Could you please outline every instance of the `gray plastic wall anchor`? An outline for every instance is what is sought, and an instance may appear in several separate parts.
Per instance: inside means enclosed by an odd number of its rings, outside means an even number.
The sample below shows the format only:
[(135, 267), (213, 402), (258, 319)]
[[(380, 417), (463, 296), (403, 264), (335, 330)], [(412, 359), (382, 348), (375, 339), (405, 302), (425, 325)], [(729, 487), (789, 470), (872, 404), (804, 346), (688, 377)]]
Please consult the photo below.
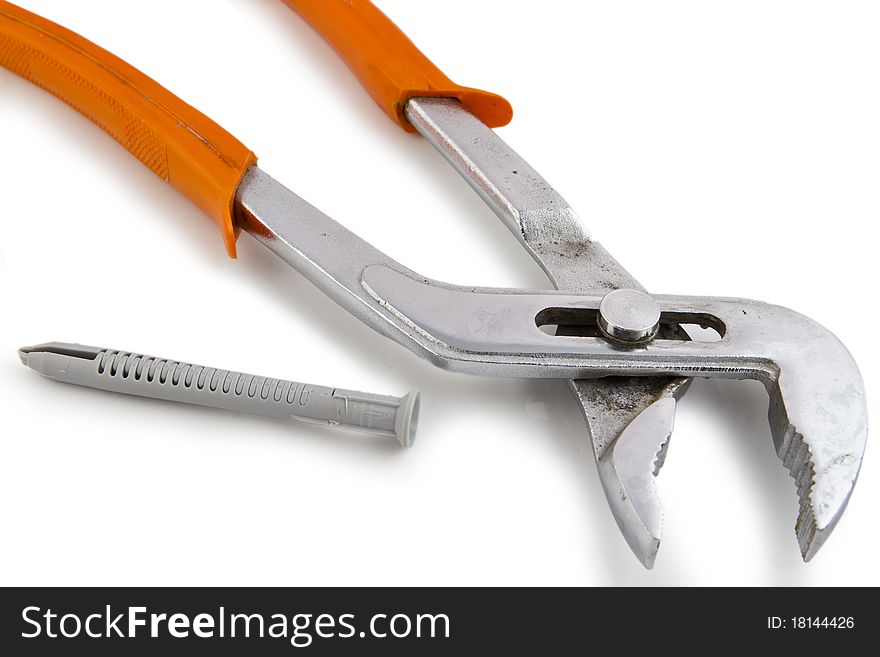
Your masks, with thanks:
[(402, 447), (412, 447), (417, 427), (420, 397), (416, 390), (400, 398), (269, 378), (122, 351), (64, 343), (48, 343), (19, 350), (19, 356), (24, 364), (44, 376), (62, 382), (114, 392), (282, 418), (396, 438)]

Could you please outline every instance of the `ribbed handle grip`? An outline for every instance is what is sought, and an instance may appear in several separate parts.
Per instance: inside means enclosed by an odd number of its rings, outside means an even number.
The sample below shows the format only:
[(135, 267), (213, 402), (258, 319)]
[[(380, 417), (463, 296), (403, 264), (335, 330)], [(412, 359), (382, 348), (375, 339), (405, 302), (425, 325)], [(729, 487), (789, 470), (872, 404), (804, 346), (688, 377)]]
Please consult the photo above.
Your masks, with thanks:
[(5, 1), (0, 1), (0, 65), (49, 92), (72, 107), (111, 136), (159, 177), (168, 182), (198, 206), (221, 227), (227, 251), (234, 258), (236, 234), (233, 217), (234, 196), (243, 175), (256, 161), (254, 154), (224, 129), (135, 68), (93, 43), (54, 23)]
[(369, 0), (284, 0), (328, 42), (345, 62), (374, 100), (386, 114), (407, 131), (414, 131), (403, 113), (408, 100), (415, 97), (433, 97), (456, 98), (488, 126), (497, 127), (509, 123), (512, 117), (512, 109), (507, 100), (496, 94), (456, 84), (431, 62), (396, 25)]

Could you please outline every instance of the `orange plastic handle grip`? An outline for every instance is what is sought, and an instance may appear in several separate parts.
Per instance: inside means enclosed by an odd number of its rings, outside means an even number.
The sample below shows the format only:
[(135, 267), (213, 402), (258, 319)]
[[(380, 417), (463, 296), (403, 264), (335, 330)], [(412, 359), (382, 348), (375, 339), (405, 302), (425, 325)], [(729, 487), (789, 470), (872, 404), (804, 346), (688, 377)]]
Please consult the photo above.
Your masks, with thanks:
[(122, 60), (69, 30), (5, 1), (0, 1), (0, 64), (59, 98), (100, 127), (161, 178), (176, 188), (219, 224), (229, 256), (235, 257), (236, 230), (233, 215), (235, 193), (244, 174), (256, 161), (254, 154), (225, 130), (151, 79)]
[(404, 116), (405, 103), (412, 97), (456, 97), (475, 115), (491, 128), (506, 125), (512, 118), (512, 108), (504, 98), (495, 94), (455, 84), (422, 53), (390, 19), (368, 0), (283, 0), (310, 24), (339, 54), (382, 110), (405, 130), (415, 131)]

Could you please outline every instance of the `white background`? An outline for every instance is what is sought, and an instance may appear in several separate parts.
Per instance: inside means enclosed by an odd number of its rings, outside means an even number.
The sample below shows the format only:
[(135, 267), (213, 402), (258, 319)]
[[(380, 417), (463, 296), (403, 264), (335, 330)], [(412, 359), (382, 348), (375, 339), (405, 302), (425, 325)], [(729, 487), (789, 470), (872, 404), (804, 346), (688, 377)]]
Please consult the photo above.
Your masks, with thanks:
[[(227, 259), (215, 226), (90, 123), (44, 92), (0, 69), (0, 188), (2, 195), (0, 366), (0, 525), (0, 580), (3, 584), (248, 585), (401, 584), (880, 584), (877, 561), (880, 466), (871, 444), (849, 509), (817, 559), (804, 566), (795, 541), (796, 488), (772, 450), (766, 419), (766, 395), (759, 384), (698, 380), (679, 407), (674, 439), (659, 483), (666, 509), (664, 538), (654, 571), (644, 571), (622, 539), (603, 498), (584, 427), (563, 383), (470, 378), (441, 372), (364, 327), (245, 235), (237, 262)], [(791, 306), (829, 326), (848, 345), (863, 369), (873, 418), (877, 419), (877, 223), (880, 218), (880, 10), (874, 2), (554, 2), (381, 0), (378, 4), (457, 82), (501, 92), (514, 104), (516, 119), (500, 133), (567, 197), (592, 231), (648, 288), (656, 292), (754, 297)], [(321, 39), (278, 0), (152, 0), (148, 2), (21, 0), (21, 4), (79, 32), (128, 60), (219, 122), (260, 155), (262, 168), (389, 254), (430, 277), (461, 284), (544, 287), (547, 282), (516, 241), (427, 143), (389, 122)], [(110, 346), (268, 375), (394, 394), (417, 388), (425, 395), (417, 446), (405, 452), (364, 436), (102, 393), (48, 382), (19, 365), (17, 347), (51, 340)]]

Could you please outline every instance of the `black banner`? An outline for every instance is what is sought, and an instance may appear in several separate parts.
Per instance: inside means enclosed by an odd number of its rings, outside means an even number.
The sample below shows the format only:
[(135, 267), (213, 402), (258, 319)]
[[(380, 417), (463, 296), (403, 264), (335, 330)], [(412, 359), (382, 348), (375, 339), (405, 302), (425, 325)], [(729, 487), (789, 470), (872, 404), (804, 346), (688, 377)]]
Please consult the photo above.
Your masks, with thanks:
[(0, 646), (4, 655), (65, 654), (73, 649), (88, 655), (153, 654), (172, 655), (211, 654), (324, 654), (369, 653), (421, 655), (450, 654), (452, 650), (482, 648), (523, 652), (540, 651), (662, 649), (702, 648), (707, 650), (778, 646), (787, 651), (798, 645), (814, 649), (865, 645), (864, 640), (877, 633), (878, 617), (873, 590), (835, 589), (354, 589), (163, 589), (88, 588), (84, 589), (6, 589), (2, 591)]

